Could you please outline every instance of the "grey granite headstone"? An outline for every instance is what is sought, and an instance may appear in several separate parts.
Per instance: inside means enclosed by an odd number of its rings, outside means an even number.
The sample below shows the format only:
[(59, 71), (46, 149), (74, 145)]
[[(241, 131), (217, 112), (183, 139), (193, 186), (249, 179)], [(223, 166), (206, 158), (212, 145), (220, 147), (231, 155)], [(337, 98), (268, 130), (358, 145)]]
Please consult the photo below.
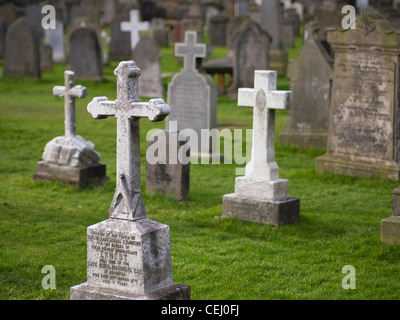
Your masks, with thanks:
[(228, 52), (228, 56), (233, 56), (233, 48), (234, 50), (233, 43), (233, 38), (240, 27), (245, 21), (251, 19), (247, 16), (245, 15), (241, 15), (239, 16), (232, 16), (228, 19), (226, 33), (226, 44)]
[(230, 91), (230, 95), (231, 99), (236, 99), (238, 87), (254, 87), (254, 70), (266, 70), (270, 64), (269, 59), (269, 54), (270, 36), (264, 31), (263, 31), (257, 23), (249, 19), (242, 23), (239, 29), (232, 38), (233, 46), (233, 82)]
[(37, 162), (37, 171), (32, 180), (42, 180), (46, 181), (57, 180), (69, 185), (86, 186), (92, 184), (98, 184), (108, 181), (106, 174), (106, 165), (99, 163), (100, 156), (94, 149), (93, 143), (76, 134), (75, 98), (85, 98), (87, 94), (86, 88), (79, 85), (75, 85), (74, 72), (68, 70), (65, 73), (65, 86), (55, 86), (52, 91), (55, 96), (64, 98), (65, 104), (64, 112), (65, 114), (65, 134), (55, 138), (46, 144), (43, 154), (43, 161)]
[(390, 245), (400, 245), (400, 187), (393, 190), (392, 201), (392, 216), (384, 219), (381, 222), (381, 242)]
[(41, 77), (40, 66), (40, 60), (39, 37), (28, 21), (23, 17), (16, 20), (10, 27), (6, 36), (3, 77), (18, 77), (39, 78)]
[(40, 36), (44, 35), (43, 34), (43, 29), (41, 25), (43, 16), (42, 15), (41, 10), (41, 6), (37, 4), (34, 4), (36, 3), (28, 5), (25, 9), (25, 17), (35, 29), (36, 29)]
[(103, 80), (102, 71), (102, 50), (98, 36), (94, 30), (88, 27), (79, 27), (72, 31), (69, 37), (69, 66), (75, 73), (76, 79), (101, 81)]
[(209, 33), (210, 37), (210, 41), (213, 46), (226, 46), (226, 28), (228, 20), (228, 16), (219, 15), (217, 15), (210, 18), (210, 31)]
[(303, 148), (326, 149), (328, 133), (329, 113), (331, 82), (333, 70), (333, 60), (321, 42), (317, 37), (318, 28), (316, 22), (310, 22), (305, 26), (307, 37), (296, 59), (289, 64), (287, 76), (290, 82), (290, 88), (293, 93), (293, 104), (285, 127), (279, 138), (280, 144), (286, 146), (294, 145)]
[(207, 45), (203, 43), (198, 43), (197, 37), (197, 33), (193, 31), (188, 31), (185, 35), (185, 43), (175, 43), (175, 55), (184, 58), (184, 68), (177, 74), (173, 78), (168, 87), (168, 103), (171, 107), (171, 112), (168, 118), (168, 122), (173, 121), (177, 121), (177, 132), (186, 129), (193, 129), (197, 134), (198, 139), (195, 141), (190, 141), (191, 147), (191, 156), (212, 159), (221, 157), (211, 145), (208, 151), (201, 147), (202, 142), (206, 143), (201, 137), (201, 129), (210, 130), (216, 127), (217, 101), (217, 90), (212, 79), (208, 74), (200, 73), (196, 68), (196, 58), (205, 58), (207, 55)]
[(87, 228), (87, 282), (71, 288), (71, 300), (115, 300), (190, 299), (190, 286), (173, 283), (172, 278), (171, 250), (169, 226), (148, 219), (141, 192), (140, 153), (140, 135), (139, 124), (140, 118), (147, 118), (151, 121), (161, 121), (169, 114), (169, 106), (161, 99), (155, 99), (145, 103), (140, 101), (138, 90), (138, 78), (140, 74), (140, 70), (133, 61), (126, 61), (120, 63), (115, 72), (117, 79), (117, 97), (116, 101), (110, 101), (105, 97), (95, 97), (88, 106), (88, 110), (95, 119), (103, 119), (113, 115), (117, 120), (117, 184), (111, 205), (109, 219)]
[(144, 36), (139, 42), (136, 46), (132, 53), (133, 59), (141, 70), (142, 72), (141, 80), (139, 83), (139, 92), (140, 96), (149, 97), (163, 97), (164, 93), (164, 88), (162, 83), (161, 72), (161, 52), (159, 47), (155, 41), (148, 36)]
[(299, 222), (300, 200), (288, 197), (288, 180), (279, 178), (279, 168), (275, 161), (275, 138), (275, 109), (290, 109), (291, 103), (291, 91), (277, 91), (277, 71), (270, 71), (256, 70), (254, 74), (254, 88), (240, 88), (238, 95), (238, 106), (253, 107), (253, 137), (251, 161), (245, 166), (245, 176), (236, 178), (235, 185), (235, 193), (223, 195), (223, 204), (222, 217), (234, 217), (239, 219), (277, 226), (294, 223)]
[(131, 56), (132, 51), (131, 46), (130, 34), (127, 32), (123, 32), (120, 27), (122, 22), (129, 19), (129, 12), (124, 12), (117, 15), (113, 20), (111, 26), (111, 38), (109, 46), (109, 58), (112, 60), (129, 60)]
[(52, 47), (48, 44), (43, 43), (45, 42), (40, 42), (40, 63), (41, 71), (52, 71), (53, 67), (52, 58)]
[(400, 119), (397, 115), (399, 107), (398, 95), (399, 89), (399, 71), (398, 64), (400, 53), (400, 33), (394, 30), (388, 21), (382, 20), (375, 20), (367, 14), (362, 14), (357, 22), (357, 28), (344, 31), (340, 30), (331, 30), (328, 34), (328, 41), (335, 53), (334, 67), (330, 108), (329, 129), (327, 148), (327, 153), (316, 160), (316, 168), (317, 172), (325, 172), (363, 177), (368, 176), (399, 180), (400, 174), (399, 152), (400, 138), (398, 132), (400, 125)]
[(46, 29), (45, 32), (45, 39), (46, 43), (50, 45), (52, 48), (52, 56), (53, 62), (60, 63), (64, 63), (66, 59), (64, 41), (64, 27), (62, 22), (58, 20), (56, 22), (56, 28), (54, 29)]

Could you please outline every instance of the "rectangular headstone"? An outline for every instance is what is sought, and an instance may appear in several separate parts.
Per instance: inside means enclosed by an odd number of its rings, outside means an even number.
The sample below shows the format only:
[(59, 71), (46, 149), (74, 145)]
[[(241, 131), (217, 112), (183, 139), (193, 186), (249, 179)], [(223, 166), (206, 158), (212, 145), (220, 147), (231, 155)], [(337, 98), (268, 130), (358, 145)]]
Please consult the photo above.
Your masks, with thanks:
[(399, 107), (398, 95), (399, 89), (399, 71), (398, 64), (400, 53), (400, 34), (392, 30), (392, 26), (385, 20), (374, 20), (371, 16), (364, 14), (359, 18), (356, 29), (329, 31), (328, 40), (335, 53), (335, 58), (330, 108), (329, 131), (327, 152), (324, 156), (317, 158), (316, 167), (317, 171), (349, 175), (362, 177), (369, 176), (398, 180), (400, 176), (399, 152), (400, 138), (398, 132), (400, 125), (400, 121), (397, 115)]

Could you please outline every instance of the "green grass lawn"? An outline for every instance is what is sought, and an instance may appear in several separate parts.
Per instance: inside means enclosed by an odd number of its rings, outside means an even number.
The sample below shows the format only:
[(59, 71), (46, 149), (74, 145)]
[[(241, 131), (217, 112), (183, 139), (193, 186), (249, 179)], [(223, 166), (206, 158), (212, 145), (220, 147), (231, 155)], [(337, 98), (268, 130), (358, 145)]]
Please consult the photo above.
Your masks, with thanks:
[[(315, 159), (325, 152), (279, 146), (278, 139), (289, 112), (278, 111), (276, 121), (276, 161), (280, 168), (280, 177), (289, 179), (289, 196), (299, 198), (301, 202), (300, 224), (276, 227), (230, 219), (215, 219), (222, 213), (222, 195), (234, 192), (236, 164), (191, 165), (189, 198), (187, 202), (177, 202), (171, 198), (145, 193), (145, 175), (146, 133), (153, 128), (163, 129), (165, 124), (141, 120), (142, 191), (149, 218), (169, 225), (171, 232), (173, 282), (190, 285), (193, 299), (400, 299), (400, 248), (383, 245), (380, 240), (380, 221), (392, 215), (391, 206), (392, 190), (399, 185), (395, 182), (315, 173)], [(77, 122), (77, 133), (95, 144), (95, 148), (101, 155), (101, 162), (107, 163), (108, 184), (84, 189), (65, 186), (59, 183), (32, 182), (31, 178), (47, 142), (64, 133), (64, 100), (52, 96), (53, 85), (63, 85), (63, 75), (66, 65), (54, 65), (53, 72), (43, 72), (41, 80), (13, 79), (0, 78), (0, 299), (70, 299), (70, 287), (86, 281), (86, 228), (108, 218), (108, 212), (115, 189), (116, 119), (94, 120), (85, 108), (94, 96), (105, 96), (114, 101), (116, 94), (114, 70), (118, 62), (114, 61), (110, 66), (104, 68), (105, 82), (77, 81), (88, 88), (88, 98), (76, 100)], [(245, 129), (252, 127), (252, 109), (238, 107), (235, 101), (220, 96), (218, 103), (218, 126), (234, 126)], [(45, 265), (53, 265), (56, 271), (56, 290), (43, 290), (41, 284), (44, 275), (40, 272)], [(342, 267), (352, 264), (356, 271), (356, 290), (342, 289)], [(164, 73), (177, 72), (181, 69), (172, 56), (172, 47), (163, 49), (162, 67)], [(288, 89), (288, 81), (281, 76), (278, 82), (279, 89)], [(294, 59), (302, 41), (297, 38), (296, 49), (290, 49), (290, 57)], [(224, 56), (224, 48), (215, 48), (216, 57)], [(0, 74), (4, 66), (0, 62)]]

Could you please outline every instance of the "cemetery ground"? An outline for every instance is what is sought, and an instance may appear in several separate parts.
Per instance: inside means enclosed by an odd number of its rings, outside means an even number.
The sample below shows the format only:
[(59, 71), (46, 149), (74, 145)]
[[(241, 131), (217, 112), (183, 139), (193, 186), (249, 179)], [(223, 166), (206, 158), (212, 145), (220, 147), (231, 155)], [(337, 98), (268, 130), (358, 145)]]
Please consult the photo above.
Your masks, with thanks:
[[(217, 219), (222, 210), (222, 195), (234, 192), (236, 164), (192, 164), (190, 170), (190, 189), (188, 201), (180, 202), (158, 194), (150, 194), (145, 192), (146, 148), (146, 133), (153, 128), (165, 129), (165, 121), (159, 123), (141, 122), (141, 155), (142, 191), (149, 218), (170, 226), (173, 276), (174, 282), (190, 285), (193, 300), (302, 299), (400, 299), (400, 247), (383, 245), (380, 240), (380, 221), (392, 215), (392, 192), (400, 183), (391, 181), (315, 173), (315, 159), (325, 152), (280, 146), (277, 139), (284, 126), (289, 111), (277, 111), (276, 126), (276, 161), (280, 169), (280, 178), (289, 179), (289, 196), (300, 198), (300, 224), (275, 227), (232, 219)], [(52, 96), (53, 85), (63, 85), (63, 74), (67, 67), (62, 64), (54, 64), (52, 72), (42, 72), (42, 80), (0, 78), (0, 299), (69, 299), (71, 287), (86, 281), (86, 227), (107, 219), (116, 181), (116, 120), (95, 121), (85, 108), (95, 96), (106, 96), (111, 100), (115, 99), (116, 92), (114, 70), (119, 61), (113, 61), (110, 66), (104, 67), (105, 82), (75, 81), (87, 87), (88, 97), (76, 100), (77, 134), (93, 142), (107, 168), (109, 182), (103, 185), (80, 189), (55, 182), (32, 182), (31, 178), (47, 142), (64, 133), (64, 100)], [(252, 125), (252, 108), (237, 107), (237, 103), (223, 96), (218, 99), (218, 127), (250, 129)], [(181, 68), (172, 56), (172, 46), (163, 49), (162, 67), (163, 73), (178, 72)], [(42, 280), (46, 275), (40, 272), (45, 265), (52, 265), (56, 271), (56, 289), (42, 289)], [(346, 264), (355, 267), (356, 288), (345, 290), (342, 286), (342, 279), (347, 275), (341, 271)], [(289, 82), (282, 76), (278, 83), (278, 89), (287, 91)], [(224, 48), (214, 48), (214, 59), (225, 54)], [(300, 48), (297, 40), (297, 48), (290, 52), (292, 59)], [(164, 78), (165, 89), (170, 78)]]

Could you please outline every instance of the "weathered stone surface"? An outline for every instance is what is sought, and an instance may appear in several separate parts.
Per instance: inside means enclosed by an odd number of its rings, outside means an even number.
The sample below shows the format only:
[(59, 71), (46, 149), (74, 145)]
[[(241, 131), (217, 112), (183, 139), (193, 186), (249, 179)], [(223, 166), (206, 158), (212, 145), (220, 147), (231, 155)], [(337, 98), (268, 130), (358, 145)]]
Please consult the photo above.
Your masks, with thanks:
[(96, 31), (88, 27), (80, 27), (71, 32), (69, 39), (69, 67), (76, 73), (76, 79), (101, 81), (103, 80), (102, 71), (102, 49)]
[(191, 149), (191, 155), (194, 157), (218, 158), (222, 156), (214, 149), (210, 146), (209, 152), (201, 149), (201, 129), (211, 130), (216, 127), (217, 99), (217, 90), (211, 77), (207, 74), (200, 72), (196, 69), (196, 58), (203, 58), (207, 56), (207, 45), (202, 43), (198, 43), (197, 37), (197, 33), (193, 31), (187, 31), (185, 37), (185, 43), (175, 43), (175, 55), (184, 58), (184, 68), (177, 74), (173, 78), (168, 87), (168, 104), (172, 106), (170, 114), (168, 118), (168, 126), (171, 121), (177, 121), (177, 131), (181, 131), (189, 128), (194, 130), (197, 134), (198, 139), (195, 141), (190, 141)]
[(400, 52), (400, 33), (393, 31), (388, 21), (374, 20), (369, 16), (365, 14), (359, 18), (356, 29), (350, 29), (345, 31), (333, 30), (329, 32), (328, 40), (335, 52), (335, 58), (329, 121), (329, 134), (326, 154), (316, 160), (316, 169), (320, 172), (328, 172), (362, 177), (369, 176), (398, 180), (400, 172), (399, 153), (400, 138), (397, 132), (400, 125), (399, 119), (396, 115), (398, 110), (399, 72), (398, 63)]
[(112, 60), (130, 60), (132, 51), (131, 44), (130, 33), (121, 31), (121, 23), (129, 19), (129, 12), (124, 12), (119, 14), (113, 19), (111, 27), (111, 38), (109, 46), (109, 58)]
[(139, 92), (140, 96), (151, 97), (164, 97), (164, 88), (162, 83), (161, 66), (161, 52), (159, 47), (155, 41), (149, 36), (144, 36), (139, 42), (135, 48), (132, 53), (133, 59), (141, 70), (142, 71), (141, 80), (143, 80), (139, 82)]
[(333, 70), (333, 61), (317, 36), (317, 27), (315, 22), (309, 22), (306, 26), (306, 32), (308, 36), (303, 45), (296, 60), (290, 63), (288, 69), (287, 76), (290, 82), (290, 88), (293, 93), (293, 104), (285, 127), (279, 138), (280, 144), (284, 146), (297, 146), (303, 148), (326, 149), (328, 133), (329, 109), (331, 82)]
[(169, 114), (169, 106), (161, 99), (151, 100), (146, 103), (140, 102), (138, 88), (138, 78), (141, 72), (134, 61), (122, 61), (114, 72), (117, 77), (117, 101), (110, 101), (105, 97), (95, 97), (88, 106), (88, 110), (95, 119), (103, 119), (113, 115), (117, 120), (117, 185), (110, 210), (110, 218), (87, 228), (87, 282), (71, 288), (71, 299), (89, 300), (98, 299), (114, 300), (121, 299), (135, 300), (140, 299), (190, 299), (190, 287), (172, 284), (172, 275), (170, 235), (169, 226), (148, 219), (141, 193), (140, 164), (140, 140), (139, 119), (143, 117), (148, 118), (152, 121), (161, 121)]
[(245, 176), (236, 178), (235, 185), (235, 193), (223, 196), (223, 208), (222, 217), (231, 216), (246, 220), (275, 225), (297, 222), (299, 218), (299, 199), (288, 198), (288, 180), (279, 178), (279, 168), (275, 161), (274, 137), (275, 133), (275, 109), (290, 109), (291, 103), (291, 91), (276, 91), (277, 72), (257, 70), (254, 74), (254, 89), (246, 88), (239, 89), (238, 100), (238, 106), (254, 107), (253, 124), (253, 137), (251, 161), (245, 166)]
[[(159, 192), (172, 197), (180, 201), (183, 200), (187, 200), (189, 191), (190, 173), (190, 162), (186, 163), (179, 162), (179, 152), (186, 149), (182, 148), (186, 141), (178, 141), (178, 132), (174, 132), (166, 130), (162, 131), (160, 130), (151, 137), (147, 144), (147, 148), (148, 152), (146, 157), (147, 161), (146, 180), (146, 191), (151, 192)], [(150, 152), (152, 145), (160, 142), (166, 145), (165, 150), (164, 161), (153, 161), (149, 162)], [(160, 154), (156, 155), (161, 158)], [(165, 138), (165, 142), (161, 140)]]
[(40, 64), (40, 60), (39, 37), (28, 21), (22, 17), (15, 21), (9, 28), (7, 32), (6, 39), (4, 59), (4, 64), (3, 77), (18, 77), (39, 78), (41, 77)]
[(381, 221), (381, 241), (386, 244), (391, 245), (400, 245), (400, 217), (398, 216), (391, 216)]

